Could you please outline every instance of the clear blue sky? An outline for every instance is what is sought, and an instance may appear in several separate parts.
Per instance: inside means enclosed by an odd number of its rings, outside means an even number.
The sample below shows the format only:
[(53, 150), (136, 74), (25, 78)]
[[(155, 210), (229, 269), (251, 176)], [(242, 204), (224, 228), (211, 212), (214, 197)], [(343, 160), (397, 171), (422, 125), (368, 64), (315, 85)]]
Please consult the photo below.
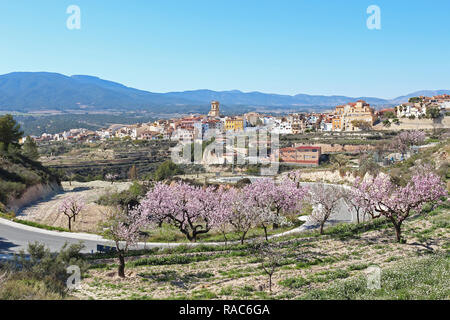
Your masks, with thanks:
[[(0, 0), (0, 74), (16, 71), (50, 71), (68, 75), (79, 74), (93, 75), (134, 87), (155, 92), (179, 91), (197, 89), (259, 91), (270, 93), (295, 94), (299, 93), (332, 95), (369, 96), (389, 98), (423, 89), (450, 89), (450, 1), (364, 0), (163, 0)], [(66, 8), (73, 3), (81, 8), (81, 30), (70, 31), (66, 27)], [(367, 7), (374, 4), (381, 8), (382, 30), (368, 30), (366, 26)]]

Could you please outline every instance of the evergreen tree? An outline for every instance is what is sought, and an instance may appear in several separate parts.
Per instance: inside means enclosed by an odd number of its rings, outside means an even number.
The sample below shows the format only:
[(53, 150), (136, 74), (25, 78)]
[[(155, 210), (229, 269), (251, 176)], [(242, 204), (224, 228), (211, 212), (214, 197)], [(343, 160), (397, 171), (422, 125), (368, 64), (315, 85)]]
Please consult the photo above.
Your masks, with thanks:
[(132, 180), (136, 180), (138, 179), (137, 170), (136, 166), (134, 164), (130, 169), (129, 174), (129, 178)]
[(23, 152), (22, 150), (23, 155), (24, 155), (30, 159), (34, 160), (38, 160), (40, 156), (38, 150), (36, 142), (29, 136), (27, 136), (22, 148)]
[(162, 181), (167, 179), (178, 174), (181, 174), (182, 172), (178, 166), (178, 165), (169, 160), (167, 160), (160, 165), (155, 172), (154, 177), (156, 181)]
[(6, 114), (0, 118), (0, 146), (4, 151), (9, 149), (10, 145), (17, 146), (19, 145), (19, 140), (23, 135), (23, 131), (20, 130), (20, 125), (14, 120), (12, 115)]

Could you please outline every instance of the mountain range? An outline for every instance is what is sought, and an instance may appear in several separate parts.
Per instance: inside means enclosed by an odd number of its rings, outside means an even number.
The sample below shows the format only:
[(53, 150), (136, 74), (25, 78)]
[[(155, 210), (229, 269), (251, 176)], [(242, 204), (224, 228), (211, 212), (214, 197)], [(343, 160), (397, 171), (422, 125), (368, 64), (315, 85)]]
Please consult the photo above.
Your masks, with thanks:
[(440, 94), (450, 94), (450, 90), (419, 91), (390, 100), (372, 97), (360, 97), (330, 96), (299, 94), (294, 96), (253, 92), (246, 93), (237, 90), (227, 91), (196, 90), (192, 91), (161, 93), (155, 93), (131, 88), (118, 83), (101, 79), (97, 77), (82, 75), (66, 76), (58, 73), (38, 72), (15, 72), (0, 76), (0, 111), (18, 111), (25, 112), (49, 110), (68, 111), (100, 111), (104, 110), (127, 111), (147, 111), (160, 113), (183, 112), (207, 112), (211, 100), (217, 100), (230, 111), (265, 110), (296, 110), (332, 107), (361, 99), (375, 106), (388, 106), (405, 102), (411, 97), (422, 95), (429, 96)]

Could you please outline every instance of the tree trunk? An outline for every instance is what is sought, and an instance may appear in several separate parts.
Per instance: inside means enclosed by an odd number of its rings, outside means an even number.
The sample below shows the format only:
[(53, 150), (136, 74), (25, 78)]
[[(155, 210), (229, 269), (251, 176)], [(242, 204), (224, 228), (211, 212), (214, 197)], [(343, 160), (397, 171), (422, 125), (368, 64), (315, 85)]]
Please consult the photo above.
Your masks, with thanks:
[(267, 226), (262, 226), (265, 234), (265, 240), (268, 242), (269, 241), (268, 236), (267, 230)]
[(272, 292), (272, 275), (269, 275), (269, 290), (271, 294)]
[(320, 234), (323, 235), (324, 229), (324, 223), (321, 223), (320, 226)]
[(122, 278), (125, 278), (125, 259), (123, 253), (118, 252), (120, 253), (118, 255), (119, 261), (118, 272), (118, 276)]
[(222, 232), (225, 242), (225, 246), (227, 246), (228, 240), (225, 232)]
[(400, 243), (402, 239), (401, 236), (401, 224), (395, 224), (394, 227), (395, 225), (396, 239), (399, 244)]
[(247, 232), (243, 232), (242, 236), (241, 237), (241, 245), (243, 245), (245, 240), (245, 237)]
[(70, 232), (71, 230), (71, 217), (69, 217), (68, 220), (68, 226)]

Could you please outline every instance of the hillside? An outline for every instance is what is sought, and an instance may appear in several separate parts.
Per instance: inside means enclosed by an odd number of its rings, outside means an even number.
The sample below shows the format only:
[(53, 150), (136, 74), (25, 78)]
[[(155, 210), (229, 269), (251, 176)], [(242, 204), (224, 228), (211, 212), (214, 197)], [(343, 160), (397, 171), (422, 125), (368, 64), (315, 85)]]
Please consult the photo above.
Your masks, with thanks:
[[(80, 299), (134, 299), (138, 300), (155, 299), (273, 299), (282, 300), (305, 299), (350, 299), (354, 300), (393, 299), (449, 299), (449, 257), (448, 253), (449, 217), (448, 206), (436, 210), (425, 216), (418, 216), (408, 221), (405, 227), (406, 244), (393, 243), (393, 230), (385, 220), (376, 220), (358, 225), (341, 225), (327, 229), (326, 234), (321, 236), (316, 232), (273, 240), (274, 254), (281, 262), (273, 276), (272, 294), (268, 291), (268, 275), (263, 270), (260, 258), (252, 253), (250, 244), (243, 245), (186, 247), (161, 250), (149, 250), (145, 253), (134, 253), (127, 263), (127, 279), (116, 277), (116, 259), (106, 259), (99, 256), (91, 258), (93, 263), (86, 279), (79, 290), (73, 294)], [(367, 286), (366, 269), (374, 265), (381, 268), (381, 289), (371, 291)]]
[[(19, 198), (31, 187), (40, 185), (47, 186), (51, 185), (56, 186), (60, 185), (58, 178), (51, 173), (51, 171), (43, 166), (38, 162), (33, 161), (19, 154), (9, 154), (3, 151), (0, 155), (0, 211), (4, 211), (6, 206), (10, 205), (13, 198)], [(40, 195), (36, 194), (30, 197), (39, 196)]]
[(199, 90), (179, 92), (155, 93), (131, 88), (118, 83), (101, 79), (97, 77), (82, 75), (66, 76), (58, 73), (36, 72), (16, 72), (0, 76), (0, 111), (19, 111), (23, 112), (38, 111), (101, 111), (107, 110), (161, 112), (167, 113), (182, 112), (207, 112), (211, 100), (219, 100), (228, 111), (265, 110), (271, 107), (281, 110), (328, 107), (362, 99), (375, 106), (385, 106), (407, 101), (410, 96), (439, 94), (450, 92), (445, 90), (437, 91), (421, 91), (390, 100), (371, 97), (356, 97), (311, 95), (303, 94), (291, 95), (270, 94), (258, 92), (244, 92), (237, 90), (219, 92), (210, 90)]

